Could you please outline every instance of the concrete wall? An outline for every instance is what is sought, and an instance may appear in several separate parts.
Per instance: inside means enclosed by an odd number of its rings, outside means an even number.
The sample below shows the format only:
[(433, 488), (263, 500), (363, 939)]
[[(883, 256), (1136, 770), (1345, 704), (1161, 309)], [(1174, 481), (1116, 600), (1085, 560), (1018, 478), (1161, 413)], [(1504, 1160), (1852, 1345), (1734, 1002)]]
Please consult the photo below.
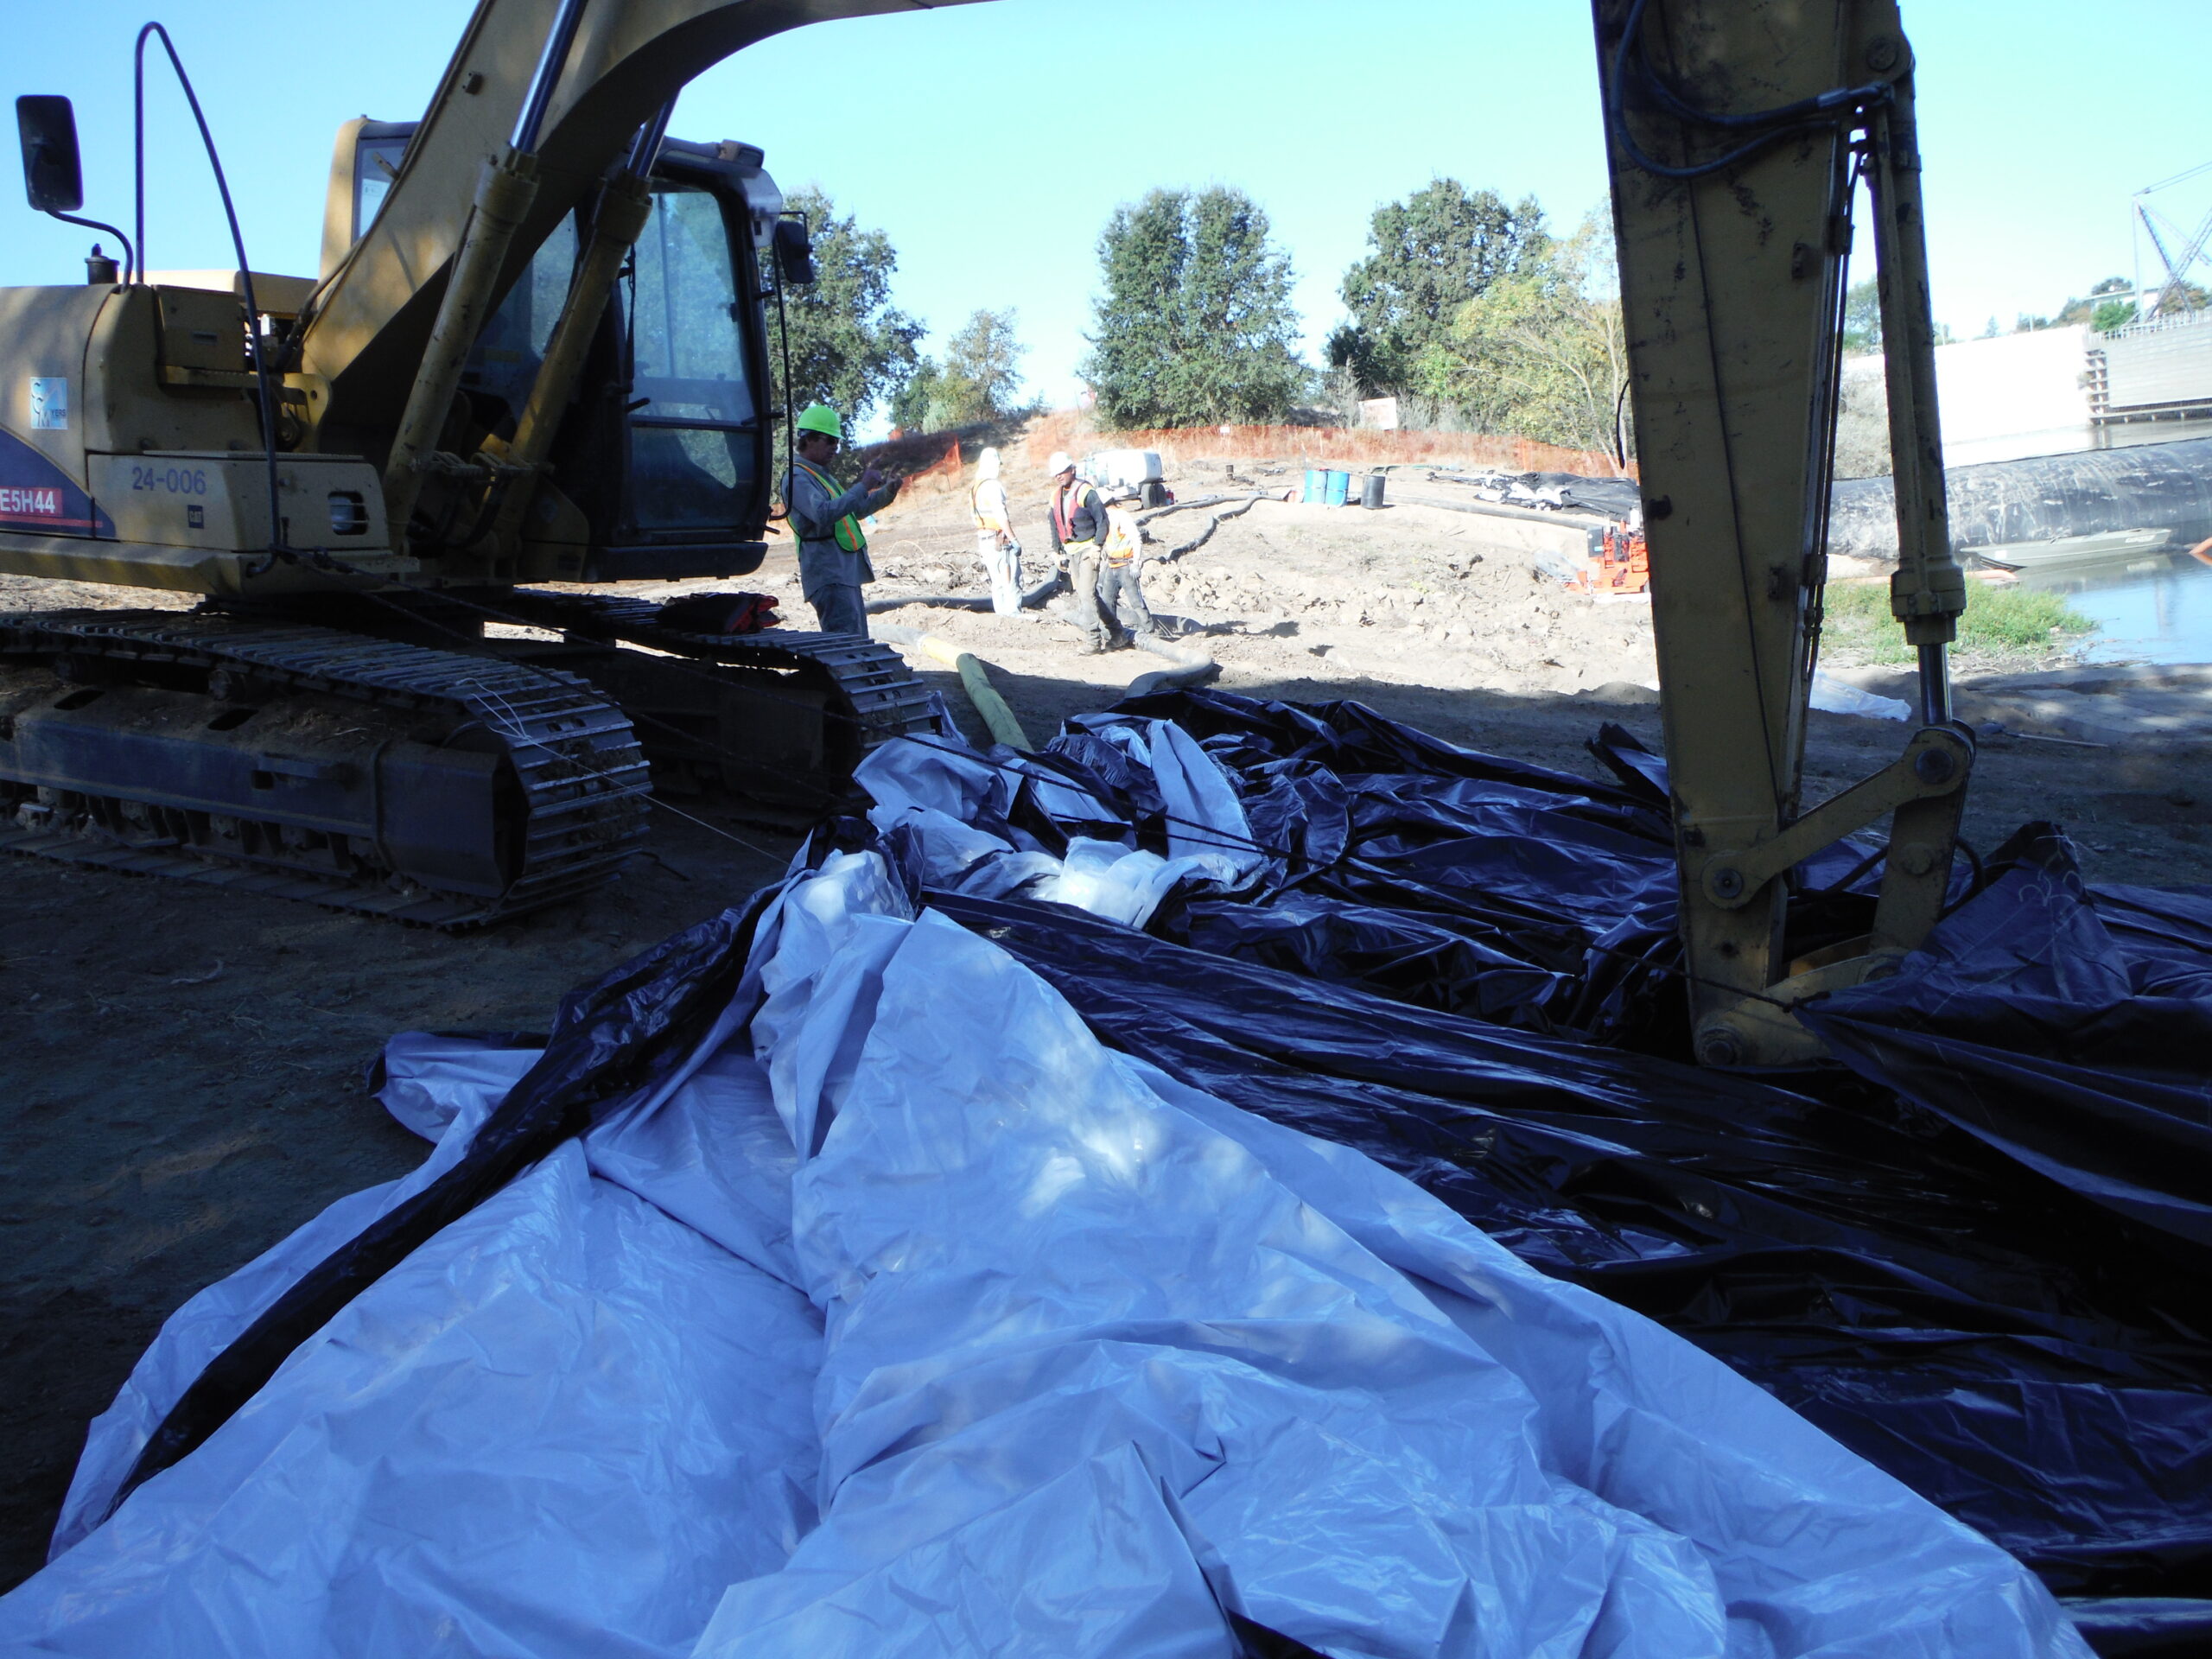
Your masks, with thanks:
[(2120, 416), (2129, 410), (2212, 404), (2212, 316), (2150, 324), (2094, 341), (2104, 352), (2109, 414)]
[(1935, 353), (1946, 465), (1952, 467), (2080, 451), (2091, 447), (2091, 406), (2088, 378), (2090, 331), (2082, 325), (1948, 344)]

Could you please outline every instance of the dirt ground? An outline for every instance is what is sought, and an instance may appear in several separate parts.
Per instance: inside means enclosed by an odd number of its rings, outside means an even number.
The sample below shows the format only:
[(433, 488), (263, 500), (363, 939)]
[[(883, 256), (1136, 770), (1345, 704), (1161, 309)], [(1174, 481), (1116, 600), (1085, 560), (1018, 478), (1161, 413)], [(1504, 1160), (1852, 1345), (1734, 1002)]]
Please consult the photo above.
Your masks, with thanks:
[[(363, 1072), (390, 1034), (410, 1028), (543, 1030), (560, 994), (776, 876), (797, 843), (708, 807), (707, 827), (661, 813), (649, 855), (595, 897), (487, 931), (448, 935), (265, 898), (0, 855), (0, 985), (12, 1013), (0, 1057), (0, 1587), (35, 1569), (85, 1433), (168, 1312), (343, 1193), (403, 1174), (425, 1150), (363, 1091)], [(1375, 513), (1264, 501), (1147, 579), (1153, 606), (1222, 664), (1221, 687), (1254, 696), (1311, 701), (1351, 697), (1452, 741), (1585, 773), (1597, 771), (1581, 745), (1607, 719), (1659, 743), (1648, 606), (1571, 597), (1467, 514), (1409, 504)], [(2212, 721), (2101, 744), (2002, 734), (1984, 741), (1967, 822), (1967, 839), (1986, 853), (2025, 820), (2054, 817), (2076, 833), (2093, 880), (2178, 885), (2212, 882)], [(1107, 707), (1161, 660), (1135, 650), (1080, 658), (1068, 622), (914, 605), (883, 619), (940, 633), (977, 654), (1032, 737), (1041, 742), (1068, 715)], [(960, 487), (928, 481), (885, 514), (876, 531), (877, 598), (983, 593)], [(1812, 794), (1823, 797), (1893, 756), (1905, 729), (1895, 721), (1815, 714), (1808, 747)], [(0, 578), (0, 610), (161, 599)], [(1294, 483), (1295, 474), (1187, 465), (1173, 481), (1182, 495)], [(1045, 483), (1031, 456), (1009, 451), (1008, 487), (1039, 554)], [(787, 621), (810, 626), (787, 551), (737, 586), (781, 595)], [(955, 675), (918, 655), (911, 658), (980, 739)], [(1153, 522), (1161, 549), (1198, 535), (1207, 515), (1193, 511)]]

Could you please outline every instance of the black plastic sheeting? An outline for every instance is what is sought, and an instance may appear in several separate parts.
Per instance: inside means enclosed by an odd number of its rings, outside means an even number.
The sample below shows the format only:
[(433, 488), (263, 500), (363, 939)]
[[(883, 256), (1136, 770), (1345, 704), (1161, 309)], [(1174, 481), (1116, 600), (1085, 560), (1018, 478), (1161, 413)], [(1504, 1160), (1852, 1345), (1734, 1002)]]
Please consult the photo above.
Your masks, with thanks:
[[(1960, 550), (2145, 528), (2168, 529), (2177, 550), (2212, 535), (2212, 439), (2197, 438), (2023, 460), (1971, 464), (1947, 468), (1945, 480), (1952, 544)], [(1838, 481), (1832, 493), (1829, 544), (1832, 552), (1893, 562), (1898, 556), (1892, 478)]]
[[(1405, 1001), (1535, 1030), (1688, 1058), (1689, 1035), (1675, 977), (1680, 968), (1675, 864), (1663, 762), (1618, 727), (1605, 726), (1591, 749), (1622, 780), (1615, 785), (1460, 748), (1387, 720), (1354, 702), (1296, 708), (1216, 691), (1180, 691), (1122, 703), (1118, 713), (1172, 719), (1200, 740), (1237, 781), (1255, 841), (1278, 855), (1262, 905), (1249, 893), (1179, 895), (1151, 925), (1154, 934), (1218, 954), (1366, 988)], [(1869, 845), (1855, 841), (1826, 850), (1801, 868), (1784, 945), (1793, 957), (1866, 932), (1880, 876)], [(1094, 793), (1120, 806), (1140, 842), (1166, 852), (1169, 829), (1145, 780), (1103, 736), (1079, 734), (1056, 741), (1052, 754)]]
[[(1675, 1060), (1683, 1026), (1664, 761), (1611, 728), (1592, 747), (1619, 781), (1608, 785), (1449, 746), (1349, 702), (1301, 708), (1185, 691), (1125, 703), (1122, 715), (1176, 719), (1229, 769), (1268, 859), (1241, 890), (1188, 893), (1140, 931), (1051, 905), (928, 895), (1056, 984), (1103, 1039), (1250, 1110), (1360, 1149), (1416, 1181), (1532, 1264), (1645, 1313), (1715, 1355), (2041, 1572), (2105, 1653), (2188, 1653), (2212, 1646), (2212, 1265), (2205, 1243), (2212, 893), (2086, 888), (2057, 830), (2031, 825), (1974, 877), (1955, 873), (1953, 912), (1899, 976), (1826, 1000), (1811, 1016), (1847, 1064), (1778, 1076), (1702, 1071)], [(546, 1050), (447, 1175), (324, 1261), (208, 1367), (156, 1432), (124, 1491), (189, 1452), (260, 1387), (302, 1339), (417, 1244), (688, 1055), (735, 995), (766, 893), (567, 998)], [(1026, 789), (995, 831), (1055, 851), (1077, 832), (1166, 848), (1166, 810), (1147, 774), (1095, 734), (1071, 733), (1043, 758), (1122, 815), (1113, 823), (1053, 823)], [(1794, 949), (1865, 931), (1879, 848), (1854, 842), (1800, 867), (1789, 913)], [(884, 849), (912, 882), (922, 864), (896, 833)], [(849, 820), (811, 851), (873, 838)]]
[[(931, 904), (1001, 944), (1061, 989), (1103, 1039), (1251, 1110), (1358, 1148), (1408, 1175), (1535, 1265), (1647, 1313), (1733, 1365), (1857, 1451), (2030, 1562), (2062, 1596), (2101, 1599), (2085, 1625), (2107, 1651), (2202, 1651), (2212, 1622), (2173, 1598), (2212, 1597), (2212, 1259), (2202, 1249), (2212, 1169), (2212, 893), (2086, 888), (2057, 830), (2033, 825), (1954, 883), (1954, 911), (1903, 975), (1827, 999), (1811, 1017), (1847, 1063), (1785, 1074), (1720, 1073), (1678, 1062), (1683, 1020), (1663, 760), (1611, 730), (1592, 747), (1622, 781), (1611, 785), (1454, 748), (1348, 703), (1300, 708), (1189, 691), (1128, 702), (1117, 714), (1175, 719), (1230, 770), (1271, 864), (1253, 887), (1170, 901), (1145, 934), (1053, 906), (931, 894)], [(1864, 932), (1879, 873), (1875, 842), (1834, 849), (1800, 871), (1789, 925), (1796, 945)], [(1128, 838), (1165, 846), (1159, 804), (1109, 742), (1081, 734), (1055, 744), (1053, 762), (1128, 813)]]

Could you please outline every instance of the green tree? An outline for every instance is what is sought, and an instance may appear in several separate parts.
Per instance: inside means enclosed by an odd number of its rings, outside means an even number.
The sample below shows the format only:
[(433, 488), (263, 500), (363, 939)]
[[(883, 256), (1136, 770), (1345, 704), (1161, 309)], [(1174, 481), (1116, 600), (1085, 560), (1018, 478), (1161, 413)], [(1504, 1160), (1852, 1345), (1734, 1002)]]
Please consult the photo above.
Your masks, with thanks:
[(998, 417), (1015, 412), (1021, 380), (1020, 362), (1025, 352), (1016, 335), (1016, 314), (1011, 308), (1002, 311), (978, 309), (947, 345), (944, 373), (962, 387), (964, 408), (958, 419), (967, 421)]
[(1020, 378), (1020, 362), (1024, 352), (1014, 334), (1015, 313), (979, 309), (949, 343), (944, 363), (925, 356), (890, 403), (890, 420), (903, 431), (940, 431), (994, 419), (1016, 412)]
[(1859, 354), (1881, 351), (1884, 339), (1878, 281), (1872, 276), (1848, 287), (1845, 298), (1844, 328), (1844, 349), (1847, 353)]
[(1511, 270), (1495, 276), (1452, 318), (1447, 334), (1423, 353), (1415, 373), (1424, 393), (1465, 407), (1479, 429), (1509, 433), (1567, 447), (1614, 453), (1618, 441), (1626, 448), (1624, 392), (1628, 367), (1610, 223), (1594, 212), (1567, 240), (1529, 245)]
[(1080, 371), (1096, 391), (1101, 416), (1122, 428), (1277, 421), (1302, 395), (1309, 376), (1292, 348), (1297, 324), (1289, 300), (1292, 275), (1287, 257), (1271, 243), (1266, 214), (1241, 191), (1215, 186), (1199, 193), (1162, 189), (1116, 210), (1100, 240), (1103, 293), (1096, 300), (1091, 350)]
[(835, 405), (849, 426), (894, 396), (918, 366), (915, 344), (926, 331), (921, 324), (891, 304), (891, 280), (898, 257), (881, 231), (860, 228), (851, 216), (839, 216), (831, 198), (817, 188), (792, 192), (786, 206), (807, 215), (818, 278), (812, 286), (790, 288), (784, 299), (790, 340), (791, 385), (783, 385), (784, 359), (779, 342), (771, 341), (772, 373), (779, 401), (798, 410), (819, 401)]
[(1448, 335), (1457, 314), (1494, 283), (1518, 270), (1546, 244), (1541, 210), (1533, 197), (1510, 206), (1493, 190), (1468, 191), (1456, 180), (1439, 178), (1406, 200), (1376, 209), (1368, 238), (1373, 251), (1346, 271), (1340, 291), (1352, 321), (1332, 335), (1328, 351), (1332, 366), (1351, 366), (1370, 390), (1384, 393), (1415, 391), (1422, 357)]
[(933, 358), (924, 356), (918, 359), (913, 373), (907, 378), (890, 400), (888, 410), (890, 423), (905, 434), (937, 429), (931, 417), (932, 408), (944, 403), (946, 390), (944, 372)]

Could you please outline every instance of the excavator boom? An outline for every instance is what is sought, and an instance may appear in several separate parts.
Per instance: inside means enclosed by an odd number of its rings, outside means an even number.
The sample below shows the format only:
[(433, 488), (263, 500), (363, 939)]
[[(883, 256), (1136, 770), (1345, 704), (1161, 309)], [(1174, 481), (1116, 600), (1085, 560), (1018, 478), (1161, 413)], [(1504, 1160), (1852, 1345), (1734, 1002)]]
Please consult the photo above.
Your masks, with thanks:
[[(1913, 111), (1912, 59), (1893, 0), (1596, 0), (1594, 9), (1681, 888), (1681, 918), (1698, 1054), (1712, 1064), (1787, 1064), (1818, 1052), (1788, 1008), (1808, 996), (1883, 971), (1919, 943), (1941, 913), (1974, 750), (1970, 734), (1950, 721), (1943, 653), (1965, 596), (1946, 524)], [(1867, 185), (1879, 273), (1902, 553), (1892, 605), (1921, 655), (1923, 723), (1897, 763), (1826, 804), (1802, 801), (1802, 755), (1810, 678), (1817, 658), (1853, 191)], [(1808, 855), (1895, 813), (1880, 904), (1868, 938), (1814, 960), (1789, 960), (1783, 926), (1793, 872)]]
[[(339, 258), (306, 321), (298, 367), (309, 384), (328, 391), (313, 407), (314, 448), (363, 454), (381, 464), (420, 372), (451, 265), (467, 235), (483, 175), (514, 149), (533, 155), (536, 188), (491, 281), (494, 304), (556, 227), (599, 189), (640, 130), (697, 74), (750, 44), (804, 24), (912, 10), (907, 0), (480, 0), (372, 224)], [(345, 245), (334, 229), (351, 221), (351, 181), (334, 178), (326, 209), (325, 258)], [(570, 43), (554, 62), (547, 48), (566, 35)]]

